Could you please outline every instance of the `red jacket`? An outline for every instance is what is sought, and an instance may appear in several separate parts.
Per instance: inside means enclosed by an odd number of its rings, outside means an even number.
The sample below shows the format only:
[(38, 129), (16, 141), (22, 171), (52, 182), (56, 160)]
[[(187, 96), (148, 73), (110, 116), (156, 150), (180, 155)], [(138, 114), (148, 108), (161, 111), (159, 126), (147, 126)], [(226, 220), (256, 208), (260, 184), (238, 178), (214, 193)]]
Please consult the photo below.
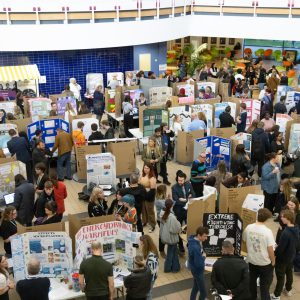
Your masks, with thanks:
[(64, 201), (65, 198), (67, 198), (67, 191), (66, 187), (64, 183), (60, 181), (58, 181), (58, 185), (57, 189), (54, 185), (54, 193), (55, 201), (57, 205), (58, 208), (57, 211), (58, 214), (63, 214), (65, 210)]

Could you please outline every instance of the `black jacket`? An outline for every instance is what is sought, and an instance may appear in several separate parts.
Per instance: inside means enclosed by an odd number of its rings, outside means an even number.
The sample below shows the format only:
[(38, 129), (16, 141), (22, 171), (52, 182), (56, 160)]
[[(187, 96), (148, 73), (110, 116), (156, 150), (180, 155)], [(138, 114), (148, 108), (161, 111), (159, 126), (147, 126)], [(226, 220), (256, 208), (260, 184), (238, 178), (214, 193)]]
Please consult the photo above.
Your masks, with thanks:
[(220, 121), (220, 128), (224, 128), (233, 127), (231, 126), (235, 124), (235, 122), (233, 118), (230, 114), (231, 113), (226, 112), (222, 112), (219, 117)]
[(283, 114), (287, 113), (287, 109), (285, 104), (283, 103), (279, 103), (281, 102), (277, 103), (276, 103), (274, 107), (274, 113), (276, 118), (276, 114)]
[(108, 128), (108, 129), (104, 136), (104, 139), (113, 139), (115, 138), (114, 133), (114, 129), (112, 127)]
[(39, 198), (36, 201), (34, 205), (34, 213), (36, 217), (37, 218), (46, 216), (45, 211), (45, 204), (50, 201), (55, 201), (54, 194), (54, 192), (52, 192), (52, 194), (50, 196), (45, 193), (45, 191), (44, 191), (40, 194)]
[(141, 212), (143, 203), (146, 199), (147, 192), (144, 186), (143, 186), (139, 184), (138, 185), (137, 187), (132, 187), (124, 188), (120, 190), (120, 194), (123, 196), (127, 194), (133, 195), (135, 199), (135, 205), (134, 205), (137, 210), (137, 212)]
[(241, 172), (246, 172), (248, 175), (248, 170), (250, 169), (251, 165), (250, 161), (246, 159), (246, 158), (244, 155), (236, 154), (232, 156), (231, 161), (231, 171), (233, 176), (234, 176)]
[(32, 158), (34, 167), (37, 163), (42, 162), (46, 165), (46, 168), (48, 165), (48, 159), (45, 155), (52, 156), (51, 151), (49, 149), (41, 150), (43, 149), (34, 148), (32, 152)]
[(226, 295), (227, 294), (227, 290), (231, 290), (235, 300), (244, 300), (249, 299), (249, 273), (247, 264), (242, 257), (234, 255), (225, 255), (220, 258), (214, 263), (211, 278), (212, 283), (213, 287), (217, 289), (218, 293)]
[(151, 272), (149, 268), (145, 268), (140, 270), (133, 270), (131, 274), (125, 277), (124, 278), (124, 285), (126, 288), (126, 292), (129, 297), (134, 299), (135, 298), (146, 298), (146, 297), (149, 292), (151, 288), (152, 276)]
[(14, 198), (14, 202), (13, 206), (16, 208), (17, 212), (17, 219), (22, 225), (30, 223), (32, 221), (34, 214), (34, 208), (35, 190), (33, 184), (28, 182), (27, 180), (23, 180), (18, 186), (16, 186)]
[(12, 139), (11, 140), (7, 142), (7, 145), (8, 149), (12, 156), (16, 154), (16, 156), (17, 160), (21, 161), (24, 163), (30, 162), (32, 158), (31, 157), (29, 146), (25, 138), (16, 136), (17, 137), (12, 137)]
[[(103, 140), (104, 136), (103, 135), (100, 131), (95, 131), (97, 132), (91, 132), (93, 133), (89, 136), (88, 141)], [(101, 143), (92, 143), (95, 145), (99, 145)]]
[(264, 155), (270, 152), (270, 144), (268, 134), (261, 128), (256, 128), (252, 133), (252, 158), (257, 158), (259, 154), (259, 157), (263, 159), (264, 159)]

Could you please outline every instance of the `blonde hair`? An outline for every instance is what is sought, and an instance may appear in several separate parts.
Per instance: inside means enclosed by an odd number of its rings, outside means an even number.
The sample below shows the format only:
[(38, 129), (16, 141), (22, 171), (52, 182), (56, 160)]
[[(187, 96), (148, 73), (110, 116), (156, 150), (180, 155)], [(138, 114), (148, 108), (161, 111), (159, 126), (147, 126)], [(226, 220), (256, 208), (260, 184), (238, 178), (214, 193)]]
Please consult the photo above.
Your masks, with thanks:
[(94, 189), (93, 189), (90, 197), (89, 202), (96, 203), (94, 202), (98, 201), (99, 197), (98, 195), (99, 193), (103, 193), (103, 190), (102, 189), (98, 187), (94, 187)]
[(69, 112), (71, 111), (71, 112), (75, 113), (75, 112), (70, 102), (67, 102), (66, 105), (65, 110)]
[(204, 112), (199, 112), (198, 115), (198, 119), (204, 121), (208, 120), (206, 118), (206, 114), (205, 116)]
[(159, 147), (158, 147), (155, 139), (151, 137), (150, 137), (148, 141), (148, 143), (146, 147), (146, 155), (147, 157), (151, 157), (151, 148), (149, 146), (149, 142), (151, 139), (154, 143), (154, 149), (155, 155), (156, 157), (160, 156), (160, 151)]
[(290, 201), (292, 193), (292, 183), (290, 179), (287, 178), (281, 181), (282, 188), (282, 191), (285, 197), (286, 202)]

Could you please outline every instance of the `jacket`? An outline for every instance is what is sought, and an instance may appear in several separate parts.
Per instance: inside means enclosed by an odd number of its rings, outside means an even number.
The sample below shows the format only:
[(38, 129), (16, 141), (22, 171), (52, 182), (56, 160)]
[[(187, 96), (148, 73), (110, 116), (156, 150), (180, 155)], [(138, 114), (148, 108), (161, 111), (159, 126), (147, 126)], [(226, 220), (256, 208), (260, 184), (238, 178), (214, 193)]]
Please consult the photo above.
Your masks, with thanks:
[(23, 180), (15, 189), (14, 202), (13, 206), (16, 208), (17, 212), (17, 219), (22, 225), (27, 224), (28, 224), (32, 221), (34, 214), (34, 210), (35, 190), (33, 184), (28, 182), (27, 180)]
[[(269, 194), (274, 194), (278, 193), (279, 187), (279, 183), (278, 176), (275, 172), (274, 174), (273, 171), (275, 167), (269, 162), (268, 162), (264, 164), (262, 168), (261, 183), (262, 190), (268, 193)], [(279, 168), (279, 165), (276, 166)]]
[(172, 189), (172, 198), (174, 202), (175, 200), (174, 211), (176, 211), (178, 207), (180, 209), (185, 207), (186, 203), (179, 200), (179, 198), (184, 198), (188, 199), (190, 195), (193, 199), (195, 196), (195, 194), (192, 186), (190, 182), (188, 181), (186, 181), (183, 186), (185, 191), (186, 195), (184, 195), (182, 187), (177, 183), (176, 184), (172, 186), (171, 191)]
[[(161, 148), (157, 147), (156, 147), (154, 151), (155, 160), (156, 158), (158, 161), (155, 165), (157, 174), (161, 173), (160, 172), (160, 162), (162, 159)], [(147, 151), (148, 147), (145, 147), (142, 154), (142, 159), (144, 163), (150, 163), (150, 160), (154, 159), (149, 155), (152, 154)]]
[(216, 261), (213, 266), (211, 277), (212, 286), (217, 289), (219, 294), (227, 294), (227, 290), (231, 290), (234, 300), (242, 300), (249, 299), (249, 276), (248, 265), (242, 257), (235, 255), (224, 255)]
[(220, 121), (220, 128), (224, 128), (233, 127), (231, 126), (235, 124), (235, 122), (233, 118), (230, 114), (231, 113), (226, 112), (222, 112), (219, 117)]
[(247, 160), (245, 156), (240, 154), (236, 154), (232, 156), (230, 165), (232, 174), (234, 176), (241, 172), (245, 172), (248, 173), (248, 171), (251, 167), (251, 165), (250, 160)]
[(292, 263), (296, 255), (296, 250), (299, 245), (299, 230), (298, 226), (290, 227), (286, 226), (282, 233), (281, 234), (280, 238), (279, 243), (275, 250), (276, 262), (288, 263)]
[(74, 143), (77, 145), (85, 145), (85, 140), (86, 140), (84, 135), (81, 129), (76, 129), (75, 131), (74, 129), (72, 136), (74, 140)]
[(113, 139), (115, 138), (114, 133), (114, 129), (111, 127), (109, 127), (107, 131), (106, 131), (104, 135), (104, 139)]
[(260, 158), (264, 160), (264, 156), (265, 154), (270, 152), (270, 145), (268, 135), (263, 129), (264, 128), (256, 128), (252, 133), (252, 157), (255, 158), (259, 156)]
[(58, 148), (58, 156), (62, 156), (64, 154), (72, 151), (73, 143), (73, 142), (72, 138), (70, 134), (64, 131), (60, 131), (56, 136), (55, 139), (55, 143), (51, 153), (54, 153)]
[(40, 195), (38, 199), (35, 201), (34, 206), (34, 213), (37, 219), (38, 218), (43, 217), (46, 215), (45, 210), (45, 204), (50, 201), (55, 201), (54, 194), (54, 192), (52, 192), (52, 194), (50, 196), (43, 191)]
[(43, 150), (42, 149), (34, 148), (32, 154), (33, 165), (35, 166), (37, 163), (42, 162), (47, 166), (48, 166), (48, 157), (47, 159), (46, 155), (51, 156), (51, 152), (47, 149)]
[(31, 157), (29, 146), (25, 138), (24, 137), (14, 136), (11, 140), (7, 142), (7, 147), (12, 156), (15, 155), (16, 155), (17, 160), (22, 161), (20, 162), (26, 163), (30, 162), (32, 158)]
[(164, 211), (161, 211), (160, 219), (160, 234), (159, 234), (161, 239), (164, 244), (173, 245), (177, 244), (179, 240), (179, 234), (181, 230), (181, 226), (180, 222), (176, 219), (175, 215), (171, 212), (168, 217), (166, 221), (161, 220), (163, 215), (164, 215)]
[(140, 269), (132, 270), (132, 273), (124, 278), (124, 285), (126, 288), (126, 292), (127, 296), (131, 299), (137, 298), (138, 299), (143, 298), (141, 299), (146, 298), (151, 288), (152, 276), (151, 272), (149, 268), (145, 267), (146, 268)]
[(93, 146), (94, 145), (100, 145), (100, 143), (96, 143), (96, 142), (94, 143), (93, 141), (99, 140), (103, 140), (104, 136), (103, 135), (100, 131), (94, 131), (96, 132), (91, 132), (93, 133), (89, 136), (88, 141), (92, 142), (93, 142)]
[(198, 275), (202, 274), (204, 272), (205, 264), (205, 256), (202, 255), (202, 248), (199, 240), (196, 240), (194, 235), (191, 235), (188, 239), (188, 263), (192, 273), (197, 276)]

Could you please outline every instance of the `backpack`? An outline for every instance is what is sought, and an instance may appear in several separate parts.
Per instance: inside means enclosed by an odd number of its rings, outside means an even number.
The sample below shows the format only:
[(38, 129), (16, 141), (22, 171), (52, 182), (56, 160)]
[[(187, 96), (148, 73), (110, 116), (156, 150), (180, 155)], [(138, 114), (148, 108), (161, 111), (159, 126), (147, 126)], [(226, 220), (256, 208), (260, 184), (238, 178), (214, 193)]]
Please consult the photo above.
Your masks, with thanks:
[(260, 136), (254, 135), (252, 137), (252, 157), (255, 158), (259, 158), (263, 156), (264, 158), (265, 152), (264, 148), (262, 144), (262, 140)]

